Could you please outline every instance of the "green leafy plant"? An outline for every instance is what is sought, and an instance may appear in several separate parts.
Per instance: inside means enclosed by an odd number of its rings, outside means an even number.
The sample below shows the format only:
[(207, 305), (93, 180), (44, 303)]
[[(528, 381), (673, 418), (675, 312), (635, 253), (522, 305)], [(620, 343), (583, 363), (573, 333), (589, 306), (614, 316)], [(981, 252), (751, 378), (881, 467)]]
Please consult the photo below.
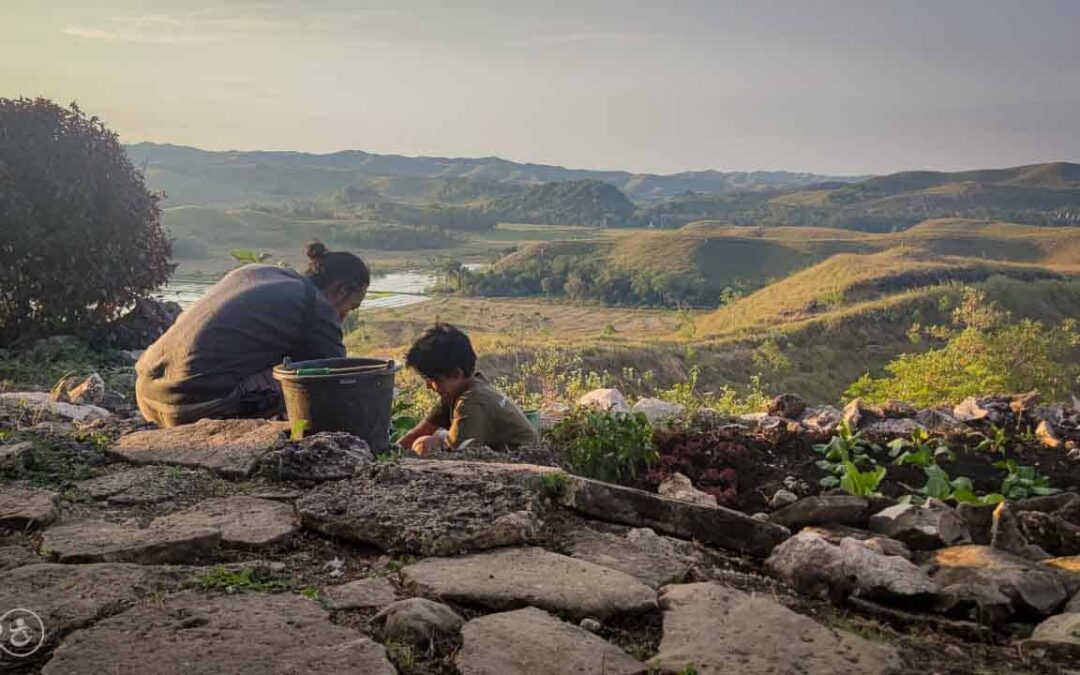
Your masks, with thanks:
[[(824, 488), (843, 487), (842, 483), (846, 476), (848, 485), (854, 487), (868, 484), (871, 480), (870, 476), (862, 476), (863, 470), (871, 473), (877, 463), (872, 454), (882, 449), (878, 446), (865, 439), (861, 431), (856, 431), (845, 421), (840, 424), (835, 436), (826, 444), (816, 444), (812, 446), (813, 450), (824, 457), (816, 462), (816, 466), (830, 474), (820, 480), (819, 484)], [(873, 484), (875, 489), (879, 480)]]
[(999, 454), (1004, 454), (1009, 439), (1007, 429), (1003, 426), (991, 424), (991, 430), (989, 435), (980, 433), (977, 435), (983, 438), (975, 447), (976, 450)]
[(245, 264), (261, 264), (266, 262), (273, 256), (269, 253), (263, 252), (258, 252), (248, 249), (234, 249), (229, 252), (229, 256), (238, 262)]
[(564, 473), (560, 471), (558, 472), (544, 473), (539, 476), (539, 490), (542, 495), (551, 499), (557, 499), (563, 496), (566, 492), (569, 486), (569, 477)]
[(839, 487), (852, 495), (863, 496), (878, 495), (877, 489), (886, 474), (885, 466), (879, 466), (861, 472), (853, 462), (848, 461), (842, 463), (843, 471), (839, 479)]
[(651, 466), (659, 457), (653, 439), (653, 430), (647, 418), (641, 413), (621, 413), (593, 410), (577, 410), (554, 427), (548, 436), (553, 446), (561, 449), (567, 463), (576, 474), (605, 481), (613, 482), (636, 476), (639, 468)]
[(210, 571), (191, 580), (188, 585), (204, 590), (219, 589), (231, 594), (242, 592), (275, 592), (288, 590), (289, 585), (286, 581), (270, 577), (265, 571), (257, 568), (246, 568), (236, 571), (228, 570), (224, 565), (218, 565)]
[(409, 401), (399, 400), (394, 402), (391, 415), (391, 442), (395, 443), (403, 436), (414, 428), (420, 421), (419, 417), (413, 412), (414, 406)]
[(916, 428), (911, 434), (909, 439), (898, 438), (888, 444), (889, 452), (896, 465), (913, 464), (925, 468), (936, 464), (938, 460), (955, 461), (955, 455), (944, 440), (939, 438), (931, 438), (928, 432), (921, 428)]
[(1016, 460), (1008, 459), (994, 463), (994, 467), (1005, 470), (1007, 474), (1002, 483), (1000, 490), (1001, 494), (1007, 499), (1021, 499), (1033, 496), (1039, 496), (1057, 494), (1060, 490), (1050, 487), (1048, 476), (1038, 474), (1034, 466), (1020, 465)]
[(300, 595), (313, 601), (320, 605), (325, 610), (329, 611), (330, 607), (330, 600), (319, 588), (312, 586), (302, 588), (299, 592)]

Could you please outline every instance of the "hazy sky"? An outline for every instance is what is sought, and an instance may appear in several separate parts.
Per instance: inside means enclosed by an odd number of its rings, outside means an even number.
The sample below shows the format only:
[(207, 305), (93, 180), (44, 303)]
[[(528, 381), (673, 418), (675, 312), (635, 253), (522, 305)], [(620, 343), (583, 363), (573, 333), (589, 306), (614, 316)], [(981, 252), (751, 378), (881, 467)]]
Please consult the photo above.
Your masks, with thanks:
[(749, 0), (568, 2), (541, 0), (346, 2), (123, 1), (55, 3), (48, 0), (0, 0), (0, 96), (46, 96), (65, 103), (73, 100), (105, 120), (127, 142), (147, 140), (218, 149), (362, 150), (413, 155), (489, 156), (586, 168), (617, 168), (664, 173), (695, 169), (786, 169), (833, 173), (871, 173), (913, 168), (958, 169), (1080, 159), (1080, 0)]

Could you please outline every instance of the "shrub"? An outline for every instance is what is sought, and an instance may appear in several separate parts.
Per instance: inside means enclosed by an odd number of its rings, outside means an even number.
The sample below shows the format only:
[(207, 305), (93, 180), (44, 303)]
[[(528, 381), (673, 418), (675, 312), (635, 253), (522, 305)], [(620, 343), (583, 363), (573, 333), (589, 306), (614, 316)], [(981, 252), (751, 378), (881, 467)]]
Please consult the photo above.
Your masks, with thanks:
[(551, 444), (562, 451), (566, 463), (574, 472), (587, 477), (613, 482), (636, 476), (638, 469), (652, 465), (658, 457), (653, 440), (652, 428), (645, 416), (639, 413), (633, 414), (581, 409), (575, 412), (555, 426), (548, 435)]
[(54, 331), (70, 332), (92, 322), (111, 319), (136, 299), (163, 284), (171, 272), (169, 242), (160, 223), (159, 197), (147, 191), (142, 175), (131, 165), (116, 137), (97, 117), (87, 117), (74, 103), (67, 109), (44, 99), (0, 99), (0, 241), (0, 339)]

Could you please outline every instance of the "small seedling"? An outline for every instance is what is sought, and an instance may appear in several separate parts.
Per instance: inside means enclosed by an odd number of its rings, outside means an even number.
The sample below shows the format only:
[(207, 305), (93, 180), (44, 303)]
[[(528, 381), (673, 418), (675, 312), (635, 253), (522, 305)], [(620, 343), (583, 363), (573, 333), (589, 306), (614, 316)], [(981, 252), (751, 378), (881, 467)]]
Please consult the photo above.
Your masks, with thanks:
[(300, 595), (313, 601), (320, 605), (325, 610), (330, 611), (330, 600), (319, 588), (312, 586), (308, 586), (299, 591)]
[(913, 464), (924, 468), (937, 464), (938, 460), (949, 461), (955, 461), (955, 455), (943, 439), (930, 437), (924, 429), (918, 428), (911, 433), (910, 439), (898, 438), (888, 444), (890, 455), (898, 465)]
[(290, 429), (290, 439), (293, 441), (302, 441), (309, 426), (309, 421), (305, 419), (300, 419), (292, 421)]
[(287, 582), (270, 577), (263, 571), (256, 568), (247, 568), (237, 571), (230, 571), (222, 565), (218, 565), (209, 572), (191, 580), (189, 584), (197, 588), (204, 590), (218, 589), (230, 594), (245, 592), (274, 592), (288, 590), (289, 586)]
[[(825, 488), (842, 487), (846, 476), (848, 485), (854, 486), (870, 484), (870, 476), (863, 477), (861, 472), (873, 473), (876, 462), (871, 454), (880, 451), (880, 447), (866, 440), (861, 432), (855, 432), (847, 422), (842, 422), (835, 436), (826, 444), (817, 444), (812, 446), (814, 451), (825, 456), (814, 465), (830, 474), (819, 481), (820, 485)], [(874, 484), (874, 490), (880, 481), (879, 477)]]
[(1055, 494), (1061, 491), (1050, 486), (1048, 476), (1038, 474), (1034, 466), (1020, 465), (1015, 460), (1010, 459), (996, 462), (993, 467), (1005, 470), (1007, 474), (1002, 483), (1000, 492), (1007, 499), (1021, 499), (1033, 496), (1039, 496)]
[(976, 450), (1000, 454), (1004, 454), (1009, 439), (1006, 428), (1002, 426), (991, 425), (991, 431), (989, 435), (983, 434), (977, 434), (983, 438), (975, 447)]
[(416, 657), (414, 647), (409, 643), (398, 640), (389, 640), (384, 644), (388, 657), (395, 663), (402, 668), (411, 668), (415, 665)]

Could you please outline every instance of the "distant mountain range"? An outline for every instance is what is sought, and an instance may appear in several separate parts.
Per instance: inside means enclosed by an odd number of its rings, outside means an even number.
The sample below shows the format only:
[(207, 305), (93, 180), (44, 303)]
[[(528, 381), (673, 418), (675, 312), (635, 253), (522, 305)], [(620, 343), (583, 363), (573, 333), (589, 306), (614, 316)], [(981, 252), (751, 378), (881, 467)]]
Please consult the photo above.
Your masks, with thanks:
[(827, 181), (851, 183), (867, 177), (841, 177), (783, 171), (726, 172), (700, 171), (665, 175), (573, 169), (549, 165), (514, 162), (495, 157), (481, 158), (410, 157), (345, 151), (327, 154), (257, 151), (207, 151), (191, 147), (152, 143), (138, 143), (125, 146), (132, 162), (146, 168), (150, 187), (166, 192), (169, 206), (188, 204), (238, 204), (290, 198), (314, 198), (349, 187), (376, 190), (384, 199), (434, 201), (433, 196), (444, 199), (447, 194), (480, 197), (505, 194), (505, 185), (529, 186), (547, 182), (574, 180), (599, 180), (614, 186), (636, 202), (660, 199), (691, 191), (718, 194), (736, 191), (803, 187)]

